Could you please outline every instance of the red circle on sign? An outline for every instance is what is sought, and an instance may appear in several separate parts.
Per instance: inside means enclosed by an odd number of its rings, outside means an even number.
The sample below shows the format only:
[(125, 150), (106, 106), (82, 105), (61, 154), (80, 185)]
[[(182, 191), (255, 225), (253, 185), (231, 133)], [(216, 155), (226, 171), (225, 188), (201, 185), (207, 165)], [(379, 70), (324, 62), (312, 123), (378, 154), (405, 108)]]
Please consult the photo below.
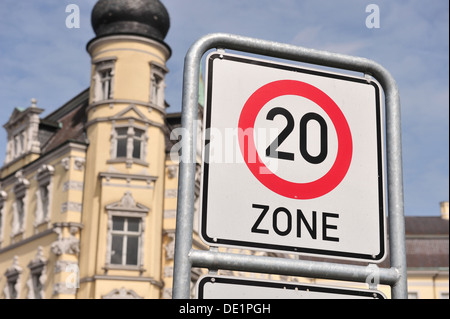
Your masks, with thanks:
[[(239, 143), (241, 152), (248, 167), (252, 173), (261, 183), (274, 192), (285, 197), (296, 199), (313, 199), (324, 195), (328, 193), (338, 186), (347, 173), (351, 163), (353, 146), (351, 132), (345, 117), (340, 109), (334, 101), (326, 93), (311, 85), (300, 81), (290, 80), (281, 80), (266, 84), (252, 94), (243, 107), (239, 120)], [(337, 156), (334, 163), (328, 172), (320, 178), (314, 181), (306, 183), (297, 183), (285, 180), (271, 172), (261, 160), (257, 152), (254, 137), (254, 127), (257, 115), (263, 107), (271, 100), (277, 97), (285, 95), (294, 95), (303, 97), (312, 101), (322, 108), (327, 114), (333, 123), (337, 134), (338, 146)]]

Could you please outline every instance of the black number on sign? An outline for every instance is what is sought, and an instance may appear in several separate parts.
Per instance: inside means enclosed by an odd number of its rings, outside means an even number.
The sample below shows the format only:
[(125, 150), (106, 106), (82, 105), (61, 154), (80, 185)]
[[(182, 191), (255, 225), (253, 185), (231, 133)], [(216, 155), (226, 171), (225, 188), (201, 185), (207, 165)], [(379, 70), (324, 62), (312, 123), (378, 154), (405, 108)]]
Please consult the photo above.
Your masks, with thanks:
[[(299, 146), (302, 157), (311, 164), (320, 164), (325, 160), (328, 154), (328, 131), (326, 122), (320, 114), (312, 113), (307, 113), (300, 119), (300, 141)], [(291, 113), (286, 109), (279, 107), (275, 107), (268, 112), (266, 119), (269, 120), (273, 120), (276, 115), (283, 115), (287, 121), (287, 125), (273, 142), (269, 146), (266, 150), (266, 156), (269, 157), (287, 160), (294, 161), (294, 153), (277, 151), (278, 147), (282, 144), (294, 129), (294, 119)], [(320, 126), (320, 152), (316, 157), (309, 154), (307, 147), (307, 125), (310, 120), (315, 120)]]
[[(302, 118), (300, 122), (300, 151), (302, 155), (305, 160), (312, 164), (320, 164), (325, 160), (327, 156), (328, 146), (327, 125), (324, 119), (319, 114), (313, 113), (306, 113)], [(320, 144), (321, 147), (320, 152), (317, 156), (311, 156), (307, 149), (307, 125), (310, 120), (314, 120), (318, 122), (320, 126), (321, 143)]]
[(287, 160), (294, 161), (294, 154), (292, 153), (277, 151), (277, 149), (284, 141), (294, 129), (294, 120), (292, 115), (285, 109), (277, 107), (270, 110), (266, 118), (269, 120), (273, 120), (276, 115), (282, 115), (286, 118), (287, 122), (286, 126), (276, 139), (272, 142), (266, 150), (266, 156), (276, 158)]

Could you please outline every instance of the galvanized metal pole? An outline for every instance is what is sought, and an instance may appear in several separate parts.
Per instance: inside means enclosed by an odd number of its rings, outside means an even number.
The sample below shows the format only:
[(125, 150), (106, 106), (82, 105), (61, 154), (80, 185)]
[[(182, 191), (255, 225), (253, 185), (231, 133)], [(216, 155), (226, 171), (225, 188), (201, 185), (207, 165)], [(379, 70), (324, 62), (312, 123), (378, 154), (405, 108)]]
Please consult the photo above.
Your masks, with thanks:
[(198, 90), (199, 68), (201, 56), (204, 49), (194, 45), (188, 52), (185, 58), (182, 103), (182, 121), (183, 135), (181, 141), (181, 154), (179, 168), (179, 179), (175, 242), (174, 269), (173, 298), (178, 299), (188, 299), (190, 296), (190, 282), (191, 264), (188, 254), (192, 248), (193, 232), (194, 196), (195, 184), (196, 132), (197, 130), (195, 126), (198, 113)]
[[(379, 81), (385, 92), (387, 157), (388, 203), (390, 238), (391, 269), (389, 273), (390, 279), (393, 271), (397, 273), (395, 281), (391, 282), (393, 298), (407, 298), (405, 234), (403, 196), (403, 183), (401, 137), (400, 104), (398, 89), (395, 81), (388, 71), (380, 65), (368, 59), (315, 50), (274, 42), (228, 34), (217, 33), (204, 36), (192, 45), (187, 54), (185, 59), (182, 126), (188, 134), (182, 138), (182, 151), (183, 155), (180, 165), (175, 256), (173, 298), (189, 298), (190, 276), (191, 267), (205, 265), (204, 258), (197, 258), (202, 254), (213, 254), (209, 252), (200, 253), (192, 251), (195, 169), (195, 121), (198, 111), (198, 87), (199, 69), (202, 56), (211, 48), (223, 48), (290, 60), (343, 69), (369, 74)], [(327, 275), (332, 274), (338, 275), (337, 270), (328, 269)], [(215, 265), (220, 268), (221, 264)]]
[(392, 285), (396, 284), (400, 276), (396, 270), (391, 268), (379, 268), (372, 264), (368, 266), (353, 265), (332, 263), (313, 261), (271, 257), (223, 253), (208, 251), (192, 250), (190, 256), (192, 263), (198, 267), (202, 267), (212, 269), (221, 269), (283, 275), (326, 279), (343, 280), (355, 282), (368, 282), (372, 279), (380, 284)]

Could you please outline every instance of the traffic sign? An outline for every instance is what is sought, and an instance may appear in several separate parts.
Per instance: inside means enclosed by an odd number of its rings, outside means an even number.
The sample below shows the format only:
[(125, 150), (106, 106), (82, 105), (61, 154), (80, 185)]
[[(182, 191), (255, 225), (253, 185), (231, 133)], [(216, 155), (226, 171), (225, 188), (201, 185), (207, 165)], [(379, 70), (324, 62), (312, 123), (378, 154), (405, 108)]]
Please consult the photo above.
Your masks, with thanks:
[(200, 234), (203, 241), (209, 245), (280, 251), (318, 256), (380, 262), (385, 258), (385, 217), (383, 125), (381, 103), (381, 88), (373, 78), (339, 73), (218, 52), (212, 52), (207, 59), (207, 75), (202, 176)]
[(198, 299), (386, 299), (386, 296), (381, 292), (376, 290), (358, 289), (311, 284), (265, 280), (247, 279), (249, 278), (222, 276), (213, 276), (207, 275), (200, 278), (197, 282), (197, 288), (196, 290)]

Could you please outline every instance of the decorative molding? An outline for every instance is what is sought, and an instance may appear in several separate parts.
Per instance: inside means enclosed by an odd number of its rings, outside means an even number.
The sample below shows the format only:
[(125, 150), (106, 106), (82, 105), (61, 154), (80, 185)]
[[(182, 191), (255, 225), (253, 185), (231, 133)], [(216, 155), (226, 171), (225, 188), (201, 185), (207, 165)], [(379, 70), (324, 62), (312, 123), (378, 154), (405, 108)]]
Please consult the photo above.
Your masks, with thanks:
[(172, 299), (172, 290), (174, 289), (170, 288), (164, 288), (163, 290), (163, 294), (162, 298), (165, 299)]
[(173, 275), (174, 267), (172, 266), (165, 266), (164, 269), (164, 276), (165, 278), (169, 278), (173, 277)]
[(74, 167), (74, 169), (78, 171), (82, 171), (85, 165), (86, 159), (83, 157), (75, 156), (77, 157), (71, 156), (69, 156), (62, 159), (61, 162), (62, 165), (66, 171), (70, 170), (71, 164), (71, 157), (75, 158), (74, 159), (73, 163)]
[(176, 189), (166, 189), (165, 192), (164, 197), (167, 198), (177, 198), (177, 194), (178, 190)]
[(7, 200), (7, 194), (4, 190), (0, 190), (0, 201), (3, 202)]
[[(34, 226), (36, 227), (44, 223), (49, 223), (51, 219), (51, 209), (50, 209), (52, 201), (53, 186), (52, 179), (55, 170), (53, 166), (47, 164), (43, 164), (38, 170), (34, 178), (38, 181), (38, 187), (35, 194), (36, 200), (36, 206)], [(43, 206), (46, 205), (46, 207)]]
[(30, 184), (30, 183), (24, 176), (22, 168), (21, 170), (18, 170), (15, 174), (16, 182), (14, 188), (14, 193), (16, 194), (16, 198), (24, 196), (26, 191), (29, 188)]
[(164, 210), (163, 217), (166, 219), (176, 218), (177, 211), (175, 210)]
[(43, 165), (42, 164), (38, 170), (37, 169), (36, 179), (39, 180), (46, 178), (49, 178), (54, 175), (54, 171), (55, 171), (54, 167), (52, 165), (44, 164)]
[(164, 246), (166, 258), (166, 260), (173, 260), (174, 258), (175, 240), (175, 233), (173, 232), (167, 232), (166, 235), (168, 239), (168, 241)]
[(12, 264), (7, 270), (5, 273), (5, 276), (9, 277), (20, 274), (22, 273), (22, 269), (19, 265), (18, 261), (18, 257), (16, 254), (13, 258), (13, 260)]
[(16, 248), (34, 241), (38, 239), (46, 236), (53, 233), (53, 229), (48, 229), (41, 232), (39, 233), (26, 238), (18, 242), (12, 244), (3, 248), (0, 248), (0, 254), (12, 250)]
[[(13, 262), (11, 266), (6, 270), (5, 275), (7, 278), (7, 285), (5, 285), (4, 292), (6, 299), (17, 299), (20, 295), (21, 289), (21, 285), (20, 283), (23, 270), (19, 265), (18, 261), (18, 257), (16, 254), (13, 258)], [(13, 288), (15, 292), (15, 296), (11, 296), (10, 285), (10, 283), (13, 284)]]
[(57, 260), (55, 264), (54, 271), (55, 274), (63, 272), (67, 272), (68, 267), (69, 268), (71, 269), (75, 267), (78, 267), (78, 263), (73, 261), (61, 260)]
[[(103, 186), (114, 186), (134, 188), (147, 188), (152, 189), (154, 184), (158, 177), (149, 175), (141, 174), (126, 174), (115, 172), (100, 172), (98, 177), (105, 180), (101, 182)], [(111, 182), (112, 179), (119, 179), (128, 181), (126, 185), (122, 184), (116, 184)], [(137, 185), (133, 185), (132, 181), (136, 180), (141, 181), (146, 181), (147, 186)]]
[[(47, 153), (41, 155), (40, 157), (23, 168), (23, 175), (26, 176), (32, 174), (38, 170), (43, 164), (48, 163), (54, 162), (68, 153), (74, 151), (82, 152), (86, 152), (87, 148), (87, 144), (80, 142), (71, 141), (63, 144), (59, 147), (54, 149)], [(16, 183), (15, 172), (3, 178), (2, 187), (6, 188), (10, 185)], [(1, 168), (5, 169), (9, 168), (13, 164), (7, 163)], [(62, 159), (69, 165), (67, 169), (69, 169), (70, 163), (70, 158), (68, 155), (67, 160)], [(60, 160), (61, 164), (64, 162)]]
[(115, 115), (110, 118), (113, 120), (121, 120), (123, 119), (125, 114), (131, 111), (133, 111), (135, 114), (136, 112), (137, 118), (136, 119), (144, 122), (150, 120), (137, 108), (135, 103), (131, 103), (129, 106), (119, 112)]
[(135, 185), (130, 183), (124, 184), (107, 182), (103, 182), (102, 185), (103, 186), (116, 187), (122, 188), (121, 189), (125, 188), (134, 189), (153, 189), (153, 186), (148, 184), (144, 186), (140, 185)]
[(97, 56), (102, 55), (107, 52), (126, 51), (139, 52), (147, 54), (157, 59), (163, 63), (170, 57), (171, 53), (169, 48), (163, 44), (157, 41), (139, 36), (129, 35), (115, 35), (101, 38), (97, 38), (88, 43), (87, 47), (87, 51), (91, 54), (94, 52), (96, 47), (102, 45), (106, 42), (111, 42), (111, 41), (115, 43), (120, 42), (127, 42), (132, 41), (142, 43), (148, 45), (152, 47), (156, 47), (163, 52), (165, 56), (165, 60), (161, 59), (161, 57), (150, 51), (132, 48), (122, 48), (104, 49), (97, 52), (93, 57), (91, 58), (95, 60)]
[(23, 170), (20, 170), (15, 173), (16, 182), (14, 186), (13, 191), (15, 195), (15, 200), (12, 205), (12, 210), (13, 216), (11, 226), (11, 239), (17, 235), (22, 234), (25, 230), (28, 204), (27, 196), (27, 191), (30, 186), (30, 182), (24, 177)]
[[(44, 287), (47, 277), (47, 273), (46, 275), (47, 270), (46, 266), (47, 264), (47, 260), (43, 254), (43, 250), (42, 246), (39, 246), (36, 255), (34, 259), (29, 262), (28, 267), (31, 273), (30, 277), (27, 281), (28, 292), (27, 297), (29, 299), (44, 299)], [(35, 288), (36, 283), (33, 277), (38, 276), (37, 280), (40, 286)], [(36, 288), (39, 288), (39, 291), (36, 291)], [(37, 293), (40, 295), (36, 296), (36, 294)]]
[(7, 198), (7, 194), (5, 191), (1, 190), (0, 191), (0, 248), (3, 241), (4, 233), (5, 215), (5, 209), (4, 205)]
[(17, 108), (15, 108), (8, 121), (4, 126), (7, 132), (8, 138), (5, 160), (5, 165), (14, 163), (25, 156), (32, 153), (39, 154), (40, 152), (40, 144), (38, 136), (39, 126), (40, 121), (39, 116), (44, 110), (37, 107), (35, 99), (32, 99), (29, 107), (24, 110)]
[(162, 288), (164, 285), (162, 281), (158, 281), (151, 277), (135, 276), (128, 276), (102, 275), (93, 275), (95, 276), (88, 277), (84, 277), (80, 279), (80, 283), (91, 282), (93, 282), (97, 280), (104, 280), (117, 281), (119, 280), (124, 281), (143, 282), (147, 282), (151, 284), (160, 288)]
[(63, 192), (66, 192), (70, 190), (81, 191), (83, 191), (84, 187), (84, 183), (79, 181), (77, 181), (69, 180), (63, 184)]
[(37, 269), (35, 268), (40, 268), (44, 267), (47, 263), (47, 259), (44, 257), (43, 250), (42, 246), (38, 246), (37, 251), (37, 252), (34, 259), (33, 259), (29, 262), (28, 267), (29, 268), (32, 270)]
[[(166, 128), (164, 123), (159, 123), (152, 120), (146, 119), (142, 119), (131, 117), (122, 117), (124, 118), (120, 118), (120, 120), (136, 120), (148, 125), (154, 127), (158, 128), (166, 132)], [(113, 116), (109, 116), (111, 117), (99, 117), (87, 122), (85, 126), (86, 128), (94, 124), (104, 122), (110, 122), (118, 120), (118, 119)]]
[(70, 295), (76, 295), (77, 288), (67, 284), (66, 282), (58, 282), (60, 283), (55, 283), (53, 287), (53, 295), (63, 294)]
[(78, 171), (82, 171), (85, 165), (85, 161), (86, 162), (85, 158), (79, 157), (75, 157), (74, 160), (74, 169)]
[(92, 62), (92, 64), (96, 64), (104, 62), (108, 62), (113, 61), (114, 63), (117, 59), (117, 57), (115, 56), (110, 56), (106, 57), (102, 57), (97, 59), (93, 59)]
[(62, 233), (63, 231), (63, 225), (55, 225), (53, 230), (58, 236), (56, 241), (51, 244), (51, 250), (55, 255), (59, 256), (63, 254), (70, 254), (77, 255), (80, 250), (80, 244), (79, 239), (74, 236), (79, 232), (80, 226), (70, 225), (69, 227), (70, 233), (69, 237), (63, 237)]
[(95, 109), (101, 106), (107, 106), (111, 109), (113, 109), (116, 104), (132, 104), (134, 105), (146, 107), (148, 110), (148, 112), (155, 110), (159, 112), (163, 115), (167, 114), (166, 113), (165, 108), (160, 107), (151, 103), (136, 100), (128, 99), (112, 99), (114, 100), (102, 101), (94, 102), (89, 105), (86, 110), (86, 112), (88, 112), (92, 109), (96, 110)]
[(114, 289), (107, 294), (101, 297), (104, 299), (143, 299), (143, 297), (139, 296), (135, 291), (131, 289), (127, 289), (123, 287), (119, 288), (121, 289)]
[(61, 213), (66, 213), (67, 211), (80, 212), (81, 214), (82, 210), (82, 203), (70, 202), (66, 202), (61, 204)]
[(82, 203), (72, 202), (66, 202), (61, 204), (61, 213), (65, 213), (68, 211), (76, 212), (81, 213), (82, 211)]
[(167, 168), (167, 175), (169, 179), (172, 179), (177, 177), (178, 175), (178, 165), (169, 165)]
[(66, 171), (68, 171), (70, 168), (70, 157), (66, 157), (61, 160), (61, 164)]
[(106, 206), (106, 210), (111, 211), (124, 211), (133, 212), (148, 213), (151, 209), (139, 203), (136, 203), (133, 197), (131, 192), (127, 191), (128, 192), (125, 192), (121, 200), (118, 202), (113, 203)]

